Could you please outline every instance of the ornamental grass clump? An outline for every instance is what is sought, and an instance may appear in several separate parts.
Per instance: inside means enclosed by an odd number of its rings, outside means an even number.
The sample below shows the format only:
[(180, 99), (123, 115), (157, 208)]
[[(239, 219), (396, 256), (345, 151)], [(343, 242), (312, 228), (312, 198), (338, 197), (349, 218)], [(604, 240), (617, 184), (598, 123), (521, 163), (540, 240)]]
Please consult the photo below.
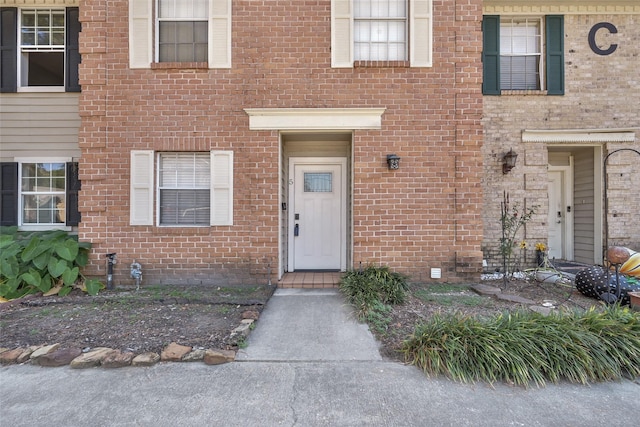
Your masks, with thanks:
[(443, 374), (457, 381), (468, 382), (485, 381), (490, 382), (503, 381), (525, 386), (532, 384), (543, 385), (548, 381), (557, 382), (563, 379), (583, 384), (593, 381), (603, 381), (621, 378), (625, 373), (635, 377), (640, 375), (640, 314), (615, 306), (602, 311), (592, 310), (581, 312), (556, 313), (546, 316), (534, 312), (522, 311), (502, 314), (488, 318), (481, 318), (456, 314), (437, 315), (417, 327), (411, 337), (403, 343), (402, 351), (406, 361), (416, 365), (432, 376)]
[(401, 304), (405, 301), (406, 294), (408, 287), (405, 276), (399, 273), (391, 271), (388, 266), (376, 266), (370, 265), (364, 269), (348, 271), (342, 278), (339, 284), (339, 288), (346, 296), (349, 302), (356, 308), (359, 317), (362, 321), (369, 315), (370, 311), (386, 305)]

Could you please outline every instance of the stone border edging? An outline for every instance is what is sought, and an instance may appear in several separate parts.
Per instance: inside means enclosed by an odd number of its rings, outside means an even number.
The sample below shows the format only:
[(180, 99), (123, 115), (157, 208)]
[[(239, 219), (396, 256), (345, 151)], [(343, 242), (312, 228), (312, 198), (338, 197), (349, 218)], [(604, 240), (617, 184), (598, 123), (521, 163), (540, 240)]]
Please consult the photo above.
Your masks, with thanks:
[[(151, 366), (160, 362), (187, 362), (202, 361), (208, 365), (216, 365), (235, 361), (236, 350), (212, 349), (196, 348), (172, 342), (162, 350), (160, 354), (153, 352), (146, 352), (141, 354), (104, 347), (93, 348), (86, 350), (70, 347), (62, 347), (60, 343), (45, 345), (14, 348), (0, 348), (0, 364), (5, 365), (30, 363), (34, 365), (46, 367), (58, 367), (67, 365), (74, 369), (79, 369), (96, 367), (115, 368), (130, 366)], [(254, 315), (255, 319), (246, 318), (230, 333), (230, 337), (242, 336), (245, 340), (258, 316)]]

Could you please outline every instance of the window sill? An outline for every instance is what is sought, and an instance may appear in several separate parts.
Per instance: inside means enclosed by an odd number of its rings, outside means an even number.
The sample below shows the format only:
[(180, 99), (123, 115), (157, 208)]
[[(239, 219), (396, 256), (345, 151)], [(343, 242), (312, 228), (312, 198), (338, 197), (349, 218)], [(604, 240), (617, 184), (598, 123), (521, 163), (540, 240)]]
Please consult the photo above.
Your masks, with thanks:
[(515, 95), (528, 96), (546, 96), (548, 91), (544, 90), (501, 90), (500, 94), (504, 96), (511, 96)]
[(18, 87), (16, 92), (31, 93), (35, 92), (46, 93), (65, 93), (65, 86), (30, 86), (28, 87)]
[(354, 68), (410, 68), (410, 61), (365, 61), (359, 60), (361, 61), (354, 61)]
[(72, 227), (64, 225), (22, 225), (18, 227), (18, 231), (47, 231), (60, 230), (69, 232), (72, 231)]
[(209, 69), (209, 64), (206, 62), (155, 62), (151, 64), (151, 69), (155, 69), (159, 70), (166, 69)]

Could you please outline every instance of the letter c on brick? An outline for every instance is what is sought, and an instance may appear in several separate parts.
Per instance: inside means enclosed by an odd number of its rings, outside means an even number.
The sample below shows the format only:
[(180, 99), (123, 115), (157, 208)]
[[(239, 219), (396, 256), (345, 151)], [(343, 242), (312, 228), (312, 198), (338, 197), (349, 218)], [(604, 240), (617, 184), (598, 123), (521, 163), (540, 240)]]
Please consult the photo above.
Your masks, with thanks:
[(599, 55), (603, 55), (603, 56), (612, 54), (617, 48), (618, 44), (610, 44), (607, 49), (602, 49), (597, 46), (595, 40), (596, 34), (599, 29), (603, 28), (608, 29), (609, 33), (614, 34), (618, 32), (616, 27), (612, 24), (607, 22), (601, 22), (594, 25), (591, 29), (589, 33), (588, 38), (589, 45), (592, 51)]

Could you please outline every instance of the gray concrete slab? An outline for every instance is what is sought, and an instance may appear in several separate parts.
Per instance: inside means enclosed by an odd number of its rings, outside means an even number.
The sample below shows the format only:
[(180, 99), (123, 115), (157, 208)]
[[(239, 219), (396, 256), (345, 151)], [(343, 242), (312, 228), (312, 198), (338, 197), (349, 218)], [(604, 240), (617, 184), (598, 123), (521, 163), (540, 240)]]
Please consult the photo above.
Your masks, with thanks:
[(585, 386), (564, 384), (529, 390), (500, 384), (491, 387), (485, 384), (465, 385), (442, 378), (429, 379), (416, 368), (387, 361), (336, 362), (250, 362), (211, 366), (200, 363), (163, 363), (148, 368), (96, 369), (44, 368), (26, 365), (0, 368), (0, 426), (173, 426), (200, 425), (241, 426), (601, 426), (636, 426), (640, 415), (638, 400), (640, 385), (629, 380)]
[(277, 289), (262, 313), (256, 327), (249, 336), (247, 348), (239, 351), (236, 357), (236, 361), (326, 361), (381, 360), (378, 344), (366, 324), (358, 322), (352, 309), (337, 289)]

